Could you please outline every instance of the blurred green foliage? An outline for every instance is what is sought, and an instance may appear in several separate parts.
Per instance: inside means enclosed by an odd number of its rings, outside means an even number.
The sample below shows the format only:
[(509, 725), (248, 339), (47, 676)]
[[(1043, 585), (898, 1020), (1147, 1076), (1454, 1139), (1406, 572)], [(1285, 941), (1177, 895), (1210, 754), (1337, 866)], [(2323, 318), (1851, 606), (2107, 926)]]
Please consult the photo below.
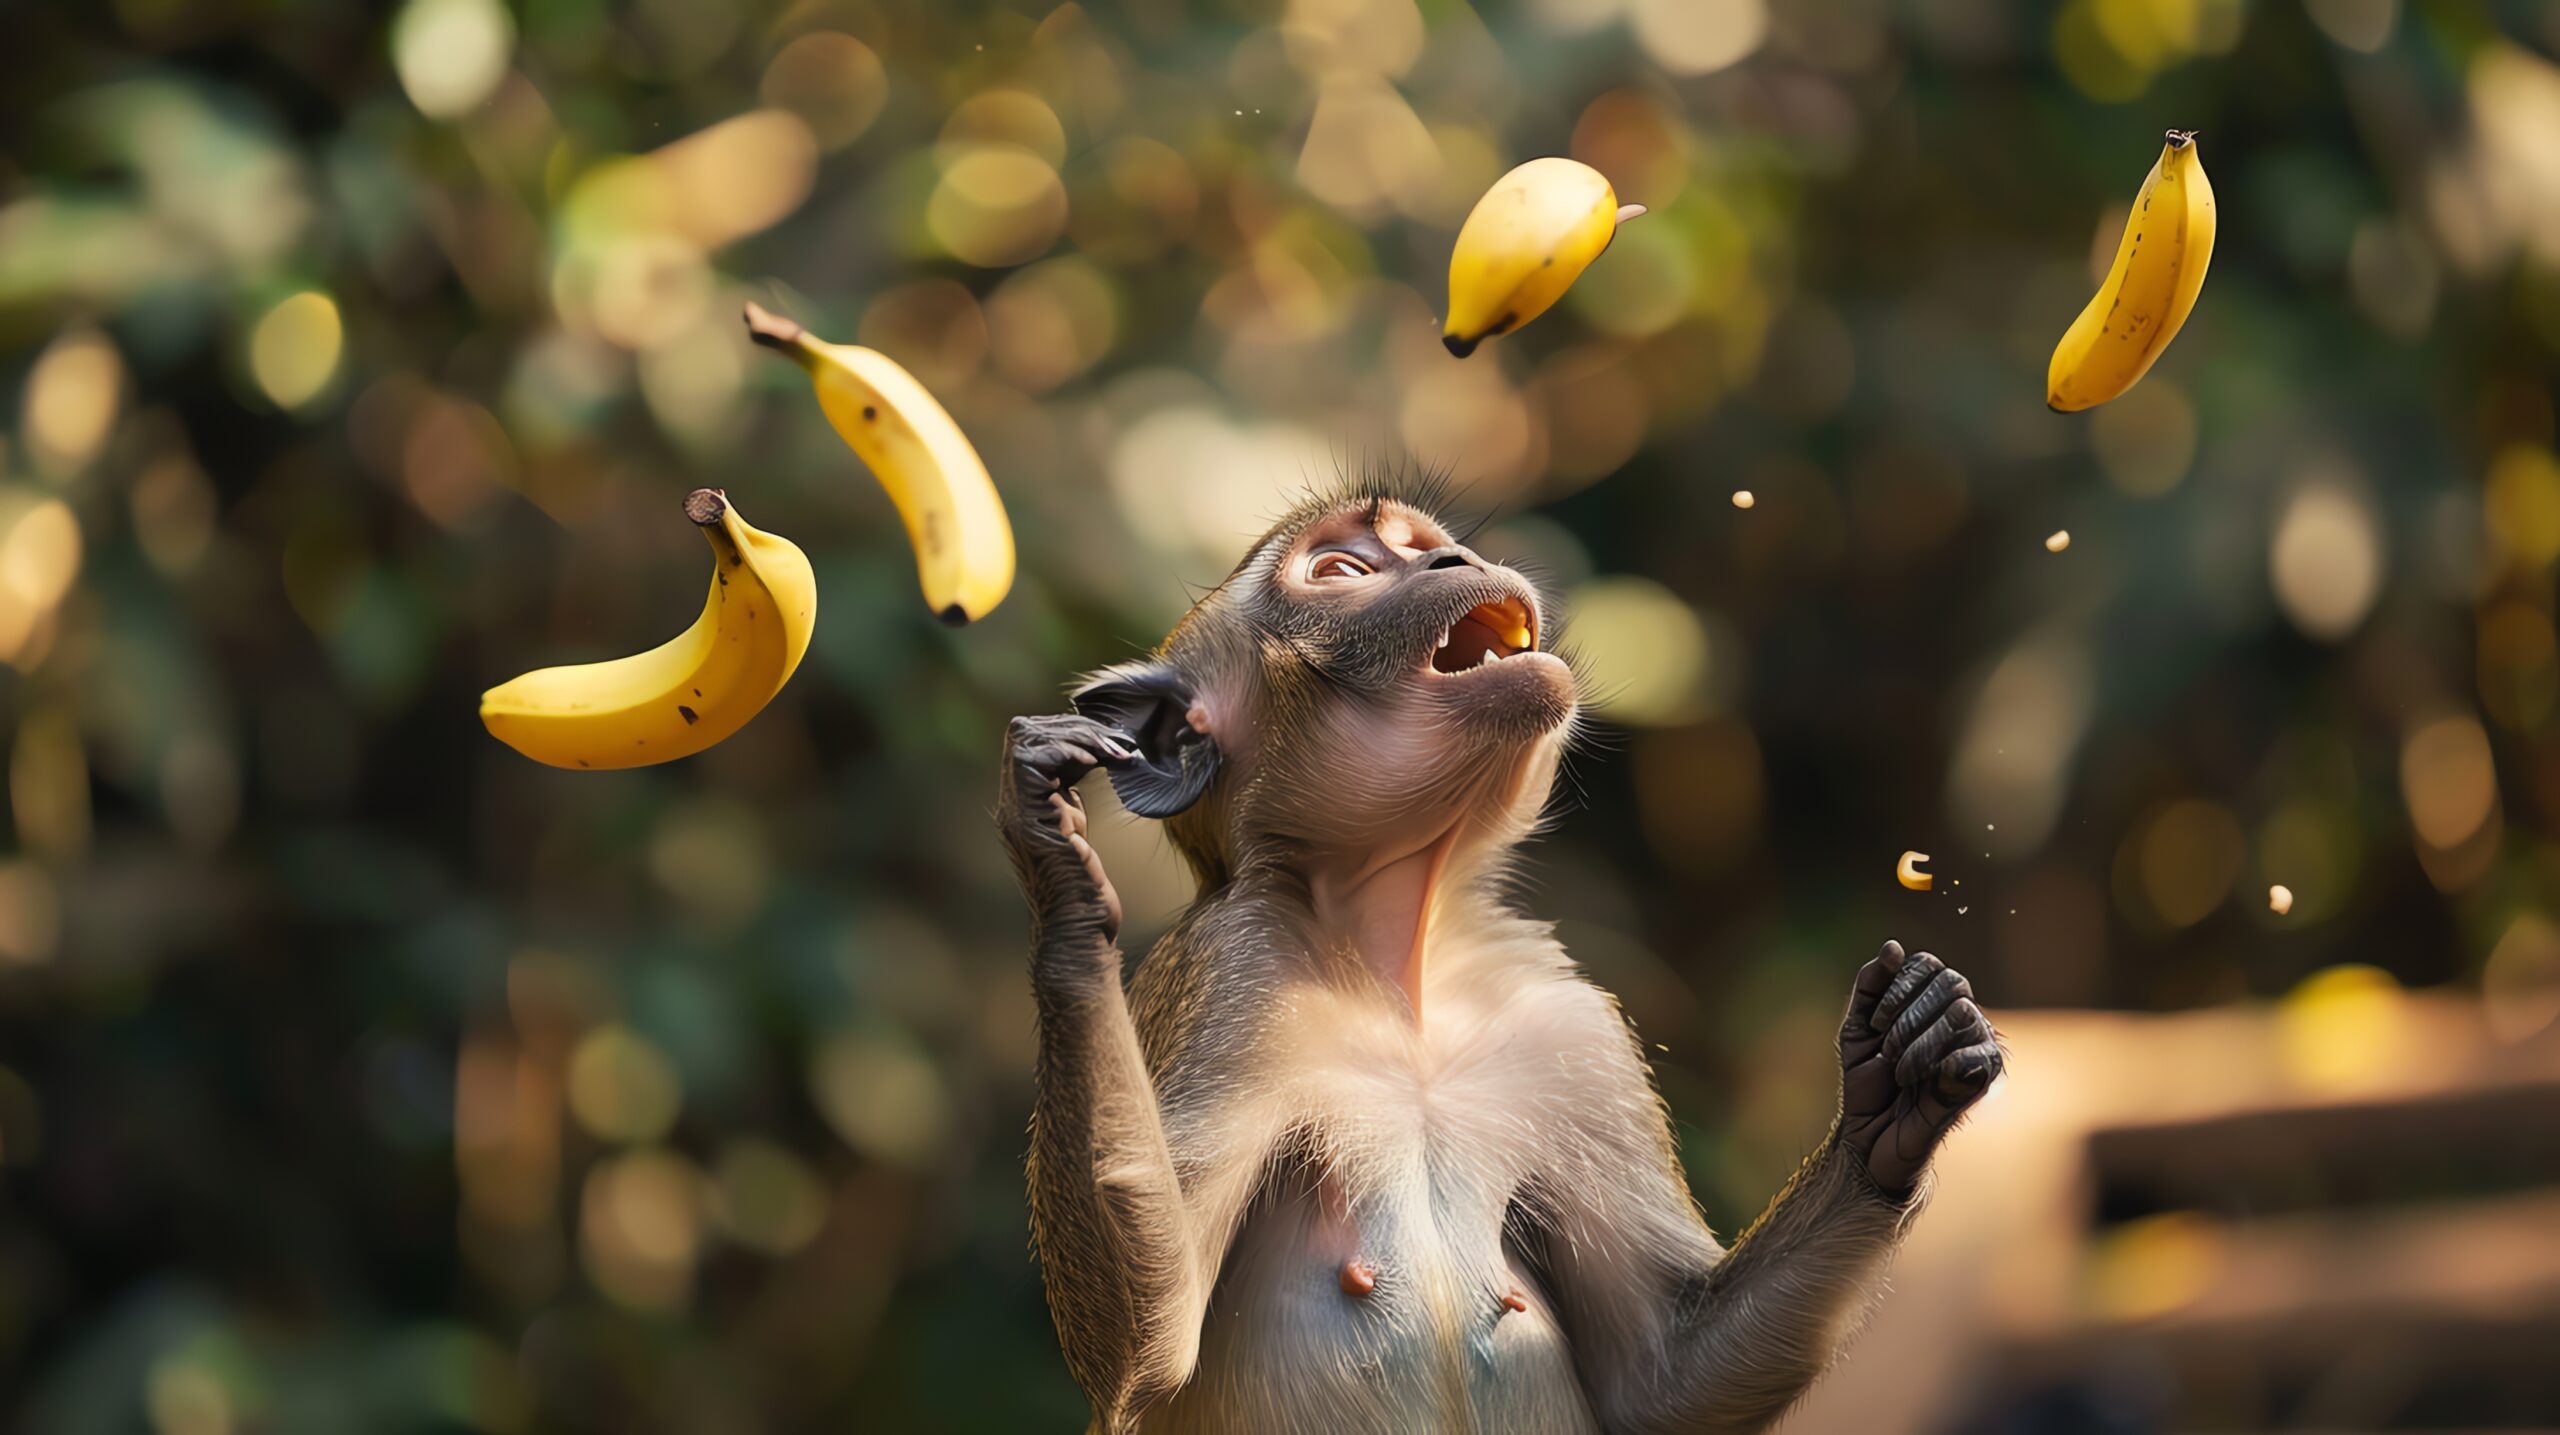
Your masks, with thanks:
[[(985, 817), (1002, 719), (1055, 706), (1067, 675), (1150, 643), (1298, 486), (1373, 461), (1449, 468), (1493, 551), (1535, 565), (1565, 596), (1614, 718), (1580, 759), (1533, 898), (1654, 1043), (1700, 1197), (1720, 1229), (1744, 1222), (1828, 1119), (1828, 1035), (1845, 975), (1888, 933), (1955, 955), (1991, 1004), (2173, 1008), (2269, 997), (2340, 961), (2482, 994), (2500, 1032), (2539, 1030), (2560, 972), (2552, 561), (2560, 557), (2552, 388), (2560, 336), (2560, 10), (2448, 0), (2077, 0), (2056, 10), (1990, 1), (1128, 0), (1128, 4), (415, 0), (388, 10), (284, 0), (120, 0), (12, 9), (0, 87), (0, 616), (13, 847), (0, 879), (0, 1424), (38, 1432), (1029, 1430), (1079, 1425), (1027, 1254), (1019, 1170), (1031, 1048), (1017, 902)], [(520, 670), (655, 644), (698, 605), (700, 550), (676, 506), (705, 483), (812, 552), (826, 603), (809, 664), (743, 736), (688, 764), (587, 778), (535, 767), (480, 733), (474, 695)], [(907, 362), (980, 443), (1015, 513), (1024, 571), (1001, 611), (956, 633), (923, 612), (898, 522), (788, 371), (747, 347), (735, 314), (750, 296)], [(2198, 128), (2225, 218), (2200, 310), (2146, 384), (2091, 416), (2045, 412), (2042, 367), (2168, 127)], [(1439, 265), (1472, 199), (1513, 161), (1561, 151), (1650, 207), (1553, 316), (1459, 364), (1436, 343)], [(1123, 818), (1103, 838), (1146, 931), (1183, 897), (1151, 835)], [(1904, 848), (1936, 853), (1926, 898), (1890, 880)]]

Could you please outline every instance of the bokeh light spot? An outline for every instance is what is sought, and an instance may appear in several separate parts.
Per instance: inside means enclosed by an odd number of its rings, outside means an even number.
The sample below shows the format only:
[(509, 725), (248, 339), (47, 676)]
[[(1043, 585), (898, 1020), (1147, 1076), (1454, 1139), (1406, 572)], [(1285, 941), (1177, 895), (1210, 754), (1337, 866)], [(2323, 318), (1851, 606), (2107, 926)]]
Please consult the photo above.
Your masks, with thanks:
[(762, 103), (795, 113), (824, 150), (840, 149), (860, 138), (873, 125), (886, 102), (888, 86), (884, 65), (872, 49), (854, 36), (830, 31), (815, 31), (797, 36), (776, 53), (764, 72), (758, 91)]
[(19, 510), (0, 538), (0, 585), (11, 599), (35, 609), (49, 609), (63, 600), (82, 567), (83, 545), (80, 526), (70, 507), (60, 499), (43, 498)]
[(583, 1127), (603, 1141), (645, 1144), (661, 1139), (672, 1127), (682, 1108), (682, 1086), (674, 1064), (653, 1044), (624, 1026), (612, 1024), (594, 1029), (577, 1043), (566, 1071), (569, 1109)]
[(1569, 625), (1565, 638), (1589, 687), (1600, 699), (1597, 711), (1608, 720), (1633, 726), (1674, 726), (1695, 722), (1711, 713), (1710, 669), (1716, 655), (1708, 629), (1696, 611), (1661, 584), (1643, 576), (1625, 575), (1596, 579), (1573, 590), (1565, 603)]
[(95, 329), (75, 327), (63, 331), (39, 356), (26, 381), (22, 425), (28, 448), (42, 471), (58, 479), (84, 467), (104, 445), (122, 401), (125, 378), (124, 365), (110, 341)]
[(941, 129), (940, 144), (955, 158), (987, 146), (1008, 146), (1032, 154), (1053, 169), (1064, 162), (1067, 148), (1065, 128), (1054, 110), (1039, 96), (1023, 89), (1002, 88), (983, 91), (966, 99), (953, 109)]
[(417, 108), (431, 118), (450, 119), (476, 108), (494, 91), (506, 73), (515, 41), (515, 24), (507, 8), (493, 0), (409, 0), (394, 21), (390, 35), (393, 63), (403, 87)]
[(2189, 927), (2209, 916), (2227, 897), (2244, 863), (2247, 843), (2235, 818), (2222, 806), (2196, 798), (2168, 804), (2154, 813), (2142, 829), (2139, 854), (2140, 888), (2152, 912), (2171, 929)]
[(144, 1405), (156, 1435), (230, 1435), (237, 1428), (232, 1396), (222, 1377), (205, 1363), (183, 1356), (172, 1356), (153, 1362), (145, 1378)]
[(2378, 53), (2387, 45), (2398, 21), (2399, 0), (2305, 0), (2305, 10), (2314, 23), (2329, 39), (2345, 48), (2366, 54)]
[(21, 965), (47, 962), (58, 949), (62, 918), (59, 894), (51, 875), (40, 865), (24, 859), (0, 860), (0, 962)]
[(1752, 55), (1767, 36), (1769, 16), (1762, 0), (1626, 0), (1635, 37), (1648, 56), (1672, 74), (1701, 75), (1726, 68)]
[(827, 1041), (814, 1060), (810, 1076), (813, 1095), (822, 1114), (847, 1145), (863, 1155), (894, 1166), (915, 1167), (928, 1161), (946, 1138), (951, 1106), (941, 1075), (931, 1061), (898, 1034), (872, 1031), (845, 1031)]
[(2180, 1211), (2125, 1222), (2100, 1236), (2090, 1251), (2084, 1276), (2087, 1301), (2093, 1313), (2113, 1320), (2142, 1320), (2165, 1315), (2189, 1304), (2204, 1292), (2225, 1264), (2227, 1243), (2221, 1223), (2200, 1213)]
[(589, 1274), (608, 1296), (634, 1309), (662, 1311), (681, 1308), (688, 1297), (701, 1234), (702, 1174), (688, 1160), (667, 1151), (645, 1150), (599, 1162), (588, 1174), (579, 1208), (581, 1249)]
[(2173, 490), (2189, 472), (2197, 450), (2198, 426), (2195, 406), (2183, 389), (2153, 376), (2092, 415), (2092, 441), (2107, 479), (2121, 491), (2136, 497), (2155, 497)]
[(1107, 354), (1118, 337), (1119, 299), (1111, 279), (1089, 260), (1070, 256), (1042, 262), (1010, 276), (986, 301), (986, 327), (996, 367), (1011, 381), (1034, 394), (1048, 391), (1086, 371)]
[(2460, 846), (2489, 820), (2497, 800), (2494, 764), (2488, 738), (2477, 720), (2463, 714), (2440, 718), (2411, 731), (2401, 750), (2400, 771), (2403, 793), (2416, 834), (2430, 847), (2447, 850)]
[(269, 400), (284, 409), (299, 409), (321, 395), (339, 370), (344, 338), (340, 312), (334, 300), (324, 292), (309, 289), (289, 296), (268, 309), (256, 323), (250, 338), (249, 360), (253, 377)]
[(2400, 1076), (2402, 1048), (2411, 1035), (2400, 986), (2389, 973), (2371, 965), (2349, 964), (2330, 967), (2303, 980), (2281, 1000), (2278, 1011), (2280, 1047), (2288, 1074), (2305, 1088), (2326, 1094), (2389, 1086)]
[(2296, 490), (2278, 518), (2270, 548), (2270, 571), (2277, 600), (2288, 618), (2307, 635), (2329, 642), (2343, 638), (2360, 624), (2379, 592), (2383, 569), (2382, 536), (2368, 500), (2339, 481), (2316, 477)]
[(2486, 1018), (2492, 1033), (2505, 1042), (2521, 1042), (2542, 1033), (2560, 1019), (2560, 928), (2539, 912), (2524, 912), (2511, 920), (2482, 967), (2481, 984)]
[(980, 268), (1009, 267), (1036, 258), (1055, 243), (1067, 219), (1067, 197), (1056, 170), (1037, 154), (1004, 144), (971, 147), (948, 163), (926, 202), (926, 228), (937, 243), (954, 258)]
[(784, 1256), (805, 1247), (823, 1228), (827, 1215), (827, 1191), (807, 1163), (787, 1148), (766, 1140), (749, 1138), (730, 1142), (723, 1150), (715, 1167), (712, 1214), (720, 1228), (738, 1244), (767, 1255)]
[(2501, 449), (2489, 467), (2483, 501), (2483, 513), (2492, 541), (2500, 551), (2526, 564), (2547, 565), (2560, 556), (2560, 460), (2549, 447), (2535, 443), (2516, 443)]

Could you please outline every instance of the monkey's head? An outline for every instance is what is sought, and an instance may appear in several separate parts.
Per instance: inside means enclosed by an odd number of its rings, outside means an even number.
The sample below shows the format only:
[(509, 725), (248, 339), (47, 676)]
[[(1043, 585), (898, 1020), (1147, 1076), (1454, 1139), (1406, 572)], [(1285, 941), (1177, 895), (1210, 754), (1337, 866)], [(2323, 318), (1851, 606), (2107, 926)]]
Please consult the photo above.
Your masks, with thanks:
[(1167, 819), (1170, 835), (1206, 884), (1224, 880), (1254, 843), (1349, 854), (1418, 849), (1458, 829), (1508, 843), (1536, 823), (1579, 708), (1575, 675), (1552, 650), (1552, 608), (1520, 573), (1477, 556), (1423, 506), (1367, 481), (1300, 505), (1262, 537), (1224, 582), (1197, 603), (1151, 658), (1097, 672), (1075, 692), (1076, 707), (1139, 738), (1141, 759), (1110, 768), (1116, 790), (1133, 812)]

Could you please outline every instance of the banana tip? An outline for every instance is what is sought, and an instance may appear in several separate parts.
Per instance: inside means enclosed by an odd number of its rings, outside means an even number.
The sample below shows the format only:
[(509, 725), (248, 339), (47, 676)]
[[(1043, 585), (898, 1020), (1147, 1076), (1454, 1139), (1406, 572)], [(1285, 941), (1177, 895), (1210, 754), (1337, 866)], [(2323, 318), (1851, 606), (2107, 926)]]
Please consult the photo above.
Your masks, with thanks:
[(1443, 342), (1446, 349), (1456, 358), (1463, 359), (1471, 355), (1481, 343), (1481, 338), (1464, 337), (1454, 333), (1444, 334)]
[(1644, 204), (1630, 203), (1619, 207), (1616, 213), (1614, 223), (1621, 224), (1647, 213), (1647, 208)]
[(967, 626), (972, 620), (970, 615), (959, 603), (952, 603), (941, 609), (936, 616), (944, 625), (956, 628)]
[(709, 527), (720, 522), (728, 506), (723, 491), (710, 488), (693, 490), (684, 500), (684, 512), (689, 521), (700, 527)]

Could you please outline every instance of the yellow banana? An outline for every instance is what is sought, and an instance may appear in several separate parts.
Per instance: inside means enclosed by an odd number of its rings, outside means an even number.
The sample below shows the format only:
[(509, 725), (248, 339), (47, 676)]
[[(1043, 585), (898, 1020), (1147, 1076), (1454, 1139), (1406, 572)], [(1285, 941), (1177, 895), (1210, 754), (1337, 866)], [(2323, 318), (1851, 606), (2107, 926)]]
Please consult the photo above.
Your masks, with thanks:
[(1619, 206), (1610, 182), (1594, 168), (1567, 158), (1545, 157), (1526, 162), (1505, 174), (1476, 204), (1458, 234), (1451, 257), (1444, 345), (1458, 358), (1468, 357), (1483, 340), (1517, 329), (1544, 313), (1610, 244), (1618, 224), (1645, 213), (1643, 205)]
[(685, 633), (650, 651), (606, 662), (535, 670), (485, 693), (481, 716), (491, 734), (534, 760), (563, 768), (616, 769), (664, 762), (703, 751), (739, 730), (780, 691), (805, 654), (814, 623), (816, 592), (811, 565), (796, 544), (748, 525), (718, 490), (702, 489), (687, 497), (685, 515), (700, 526), (715, 555), (713, 574), (702, 614)]
[(745, 307), (746, 324), (754, 341), (788, 356), (809, 372), (824, 414), (885, 490), (902, 517), (918, 560), (920, 583), (926, 602), (943, 621), (957, 626), (983, 617), (1003, 600), (1015, 570), (1014, 540), (1007, 515), (983, 461), (947, 411), (908, 370), (876, 350), (818, 340), (797, 323), (750, 302)]
[(2216, 207), (2192, 131), (2172, 131), (2138, 195), (2105, 281), (2059, 342), (2048, 366), (2048, 406), (2063, 413), (2086, 409), (2118, 397), (2143, 376), (2176, 335), (2191, 312), (2206, 274), (2216, 233)]

